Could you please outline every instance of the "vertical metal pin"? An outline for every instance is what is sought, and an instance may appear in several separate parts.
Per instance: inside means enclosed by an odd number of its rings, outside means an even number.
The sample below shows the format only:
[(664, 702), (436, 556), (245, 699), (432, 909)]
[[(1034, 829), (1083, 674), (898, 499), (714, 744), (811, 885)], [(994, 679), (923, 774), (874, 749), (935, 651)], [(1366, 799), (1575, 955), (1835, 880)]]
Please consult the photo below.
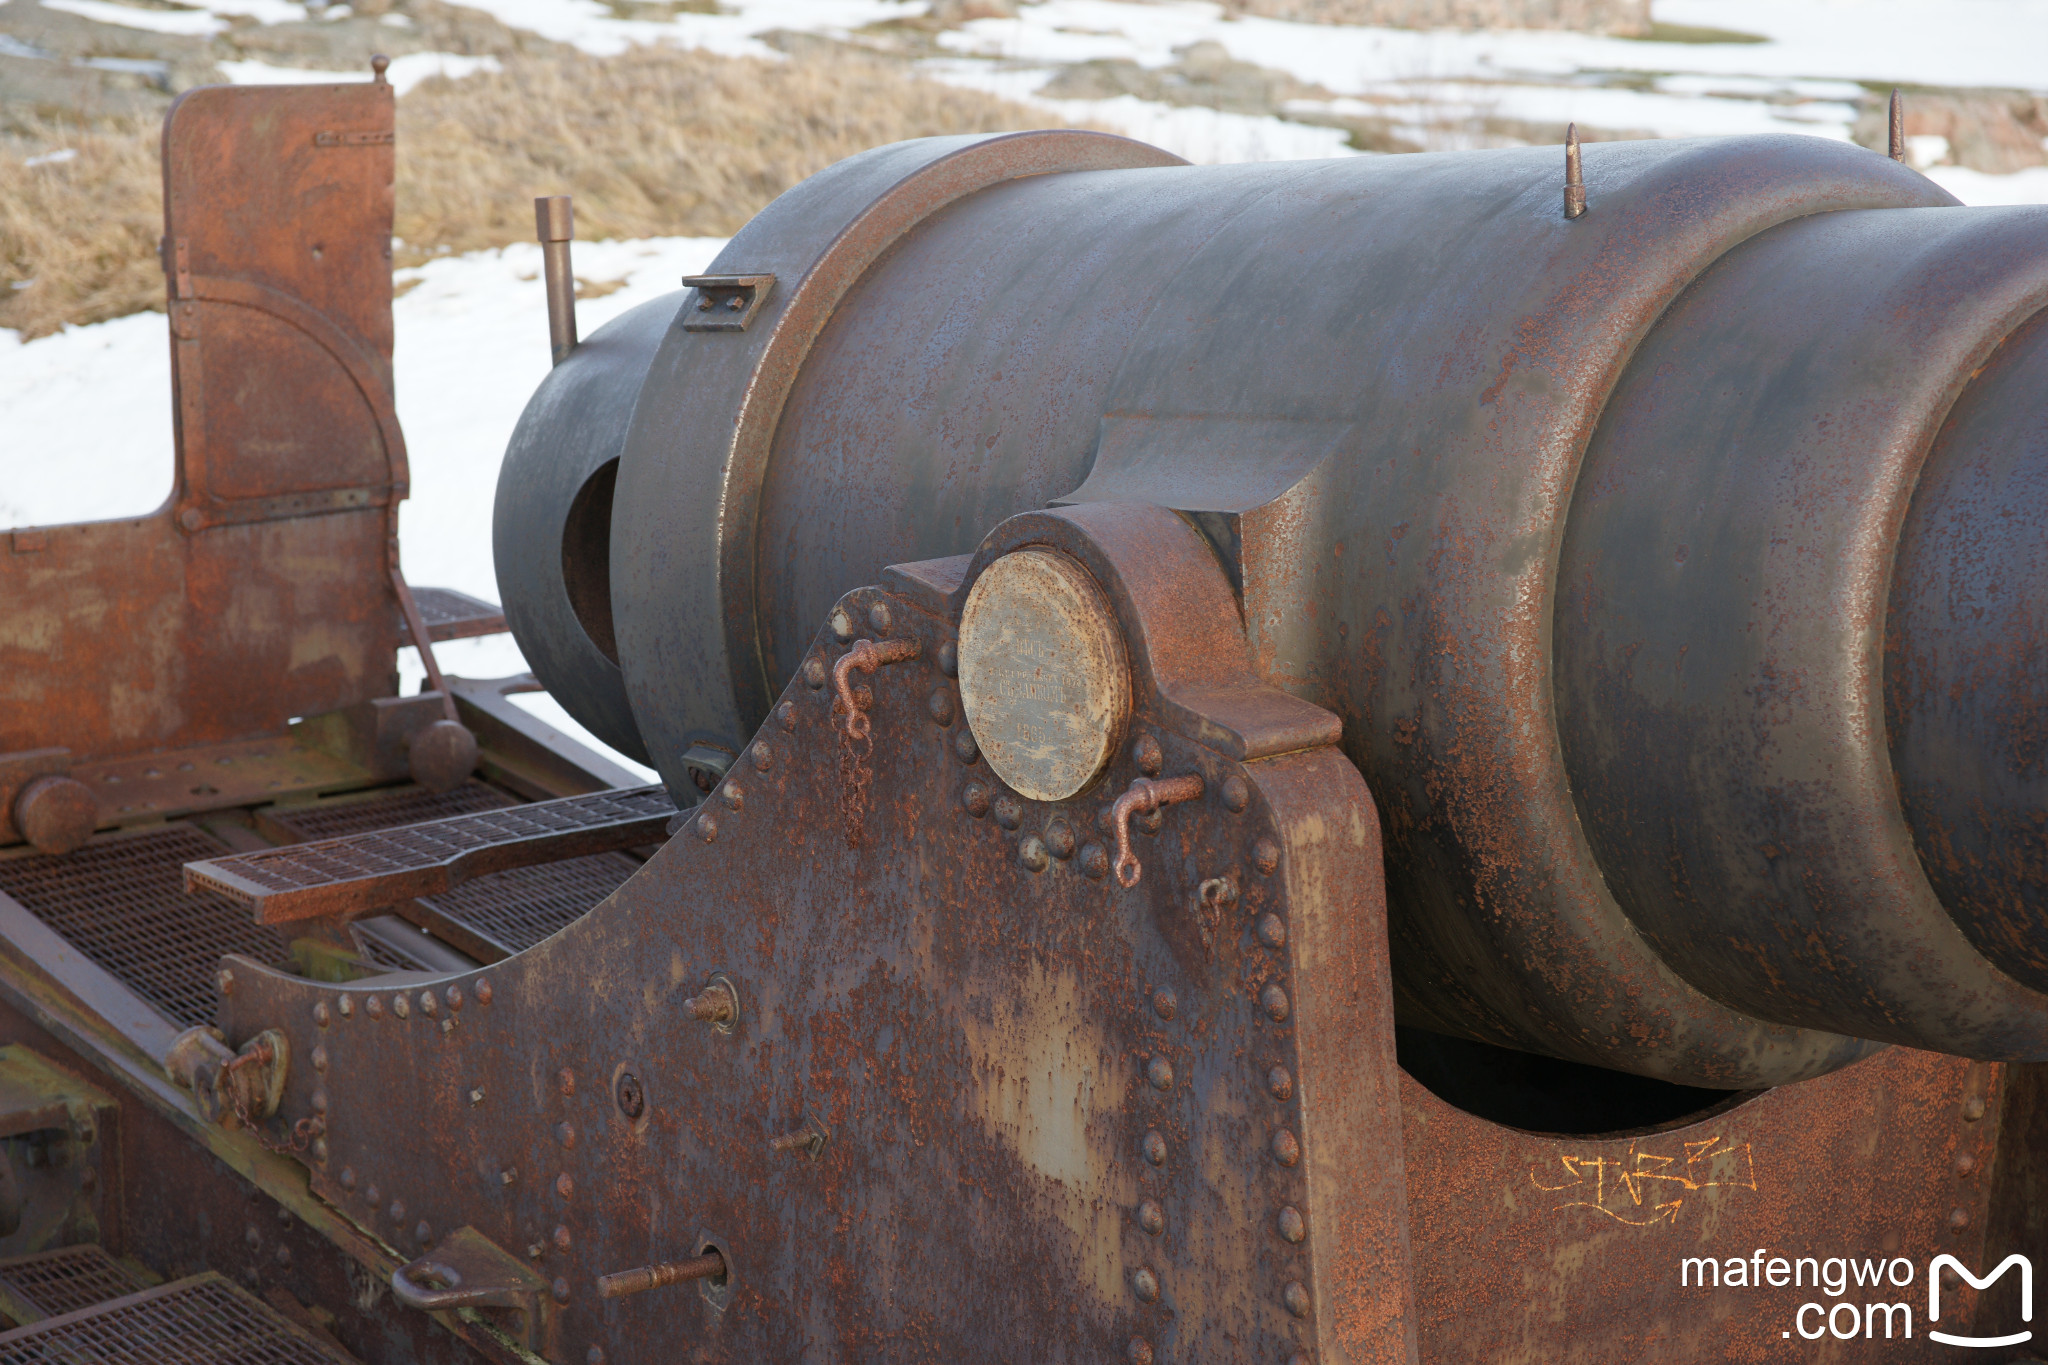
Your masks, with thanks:
[(377, 53), (372, 56), (371, 61), (374, 83), (378, 85), (388, 85), (387, 71), (391, 61), (388, 56), (382, 53)]
[(575, 284), (571, 263), (571, 242), (574, 234), (572, 202), (570, 196), (548, 196), (535, 199), (537, 234), (543, 248), (545, 284), (548, 304), (549, 328), (553, 364), (558, 365), (572, 352), (578, 343), (575, 313)]
[(1574, 123), (1568, 125), (1566, 145), (1566, 180), (1564, 192), (1564, 212), (1567, 219), (1575, 219), (1585, 214), (1587, 210), (1586, 194), (1583, 182), (1580, 144)]
[(1889, 104), (1889, 155), (1894, 161), (1902, 163), (1906, 162), (1906, 152), (1902, 96), (1896, 87), (1891, 94)]

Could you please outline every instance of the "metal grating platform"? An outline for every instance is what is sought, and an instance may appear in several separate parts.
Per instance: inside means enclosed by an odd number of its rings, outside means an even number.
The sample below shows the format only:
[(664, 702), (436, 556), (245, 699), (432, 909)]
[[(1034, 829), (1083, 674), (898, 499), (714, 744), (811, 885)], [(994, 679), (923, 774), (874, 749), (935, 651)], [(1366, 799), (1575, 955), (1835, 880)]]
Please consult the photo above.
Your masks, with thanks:
[(266, 922), (355, 913), (415, 897), (442, 895), (473, 876), (629, 847), (662, 838), (675, 809), (661, 785), (603, 791), (227, 857), (195, 859), (185, 868), (186, 886), (212, 891), (254, 909)]
[(0, 1260), (0, 1306), (21, 1323), (65, 1314), (147, 1289), (152, 1282), (112, 1257), (99, 1244), (86, 1244), (47, 1251), (24, 1257)]
[(321, 840), (508, 807), (518, 804), (515, 799), (474, 779), (450, 791), (437, 794), (413, 786), (372, 798), (327, 802), (316, 805), (272, 808), (267, 819), (303, 841)]
[(529, 948), (569, 925), (622, 885), (641, 865), (624, 854), (601, 854), (486, 875), (426, 901), (429, 905), (516, 952)]
[(279, 931), (252, 923), (244, 909), (213, 897), (183, 891), (183, 864), (226, 854), (226, 847), (188, 825), (171, 825), (142, 833), (112, 836), (60, 857), (37, 855), (0, 859), (0, 887), (86, 956), (173, 1019), (188, 1026), (212, 1022), (216, 1004), (216, 975), (221, 955), (236, 952), (282, 968), (290, 962), (288, 939)]
[[(508, 627), (501, 607), (452, 589), (429, 587), (413, 587), (412, 593), (430, 642), (437, 642), (506, 632)], [(402, 647), (412, 644), (410, 633), (401, 616), (399, 624), (399, 643)]]
[(356, 1365), (353, 1358), (322, 1341), (216, 1274), (210, 1272), (0, 1334), (0, 1365)]

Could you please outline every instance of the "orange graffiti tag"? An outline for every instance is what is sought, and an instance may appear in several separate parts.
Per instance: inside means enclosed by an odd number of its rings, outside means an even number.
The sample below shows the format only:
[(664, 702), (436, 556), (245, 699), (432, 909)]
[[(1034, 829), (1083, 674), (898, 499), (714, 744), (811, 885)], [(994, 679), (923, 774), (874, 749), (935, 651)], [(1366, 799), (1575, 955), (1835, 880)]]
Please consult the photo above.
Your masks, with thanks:
[(1557, 1158), (1568, 1180), (1561, 1184), (1545, 1184), (1536, 1168), (1528, 1172), (1531, 1185), (1545, 1193), (1573, 1195), (1552, 1209), (1589, 1208), (1630, 1226), (1649, 1226), (1662, 1222), (1676, 1222), (1688, 1194), (1713, 1187), (1757, 1189), (1750, 1144), (1727, 1142), (1720, 1137), (1683, 1143), (1684, 1159), (1637, 1149), (1637, 1141), (1631, 1141), (1627, 1153), (1616, 1157), (1561, 1154)]

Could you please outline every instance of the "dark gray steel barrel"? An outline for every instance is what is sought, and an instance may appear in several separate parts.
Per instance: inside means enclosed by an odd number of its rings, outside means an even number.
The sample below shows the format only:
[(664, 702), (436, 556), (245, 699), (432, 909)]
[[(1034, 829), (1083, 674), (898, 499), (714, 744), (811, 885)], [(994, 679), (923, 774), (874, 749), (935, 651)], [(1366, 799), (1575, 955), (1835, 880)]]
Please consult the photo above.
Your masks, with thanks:
[(622, 461), (613, 543), (614, 608), (626, 690), (653, 760), (674, 788), (690, 745), (737, 750), (838, 594), (894, 563), (971, 552), (1005, 515), (1056, 501), (1144, 500), (1188, 514), (1241, 582), (1248, 636), (1268, 678), (1344, 717), (1346, 748), (1371, 782), (1385, 816), (1399, 1008), (1407, 1023), (1695, 1085), (1741, 1089), (1819, 1075), (1871, 1050), (1865, 1013), (1776, 1015), (1702, 988), (1626, 912), (1585, 829), (1559, 739), (1550, 660), (1563, 550), (1582, 458), (1611, 392), (1667, 308), (1719, 259), (1785, 223), (1844, 210), (1894, 210), (1988, 221), (1888, 158), (1811, 138), (1603, 144), (1584, 149), (1590, 213), (1566, 221), (1555, 149), (1196, 168), (1100, 134), (1051, 133), (902, 144), (851, 159), (783, 197), (729, 244), (713, 271), (776, 278), (747, 332), (669, 332), (648, 374)]

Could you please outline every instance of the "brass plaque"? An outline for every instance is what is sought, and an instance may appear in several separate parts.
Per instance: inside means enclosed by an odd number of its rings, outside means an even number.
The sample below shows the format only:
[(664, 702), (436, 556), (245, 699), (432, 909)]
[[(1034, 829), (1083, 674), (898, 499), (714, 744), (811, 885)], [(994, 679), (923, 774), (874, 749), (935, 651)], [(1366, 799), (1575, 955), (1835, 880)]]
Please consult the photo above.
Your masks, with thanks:
[(1026, 548), (1001, 557), (984, 571), (970, 592), (963, 611), (958, 643), (958, 673), (964, 713), (975, 739), (996, 775), (1022, 796), (1040, 801), (1064, 801), (1092, 783), (1118, 743), (1131, 707), (1129, 669), (1120, 630), (1106, 597), (1085, 570), (1064, 554)]

